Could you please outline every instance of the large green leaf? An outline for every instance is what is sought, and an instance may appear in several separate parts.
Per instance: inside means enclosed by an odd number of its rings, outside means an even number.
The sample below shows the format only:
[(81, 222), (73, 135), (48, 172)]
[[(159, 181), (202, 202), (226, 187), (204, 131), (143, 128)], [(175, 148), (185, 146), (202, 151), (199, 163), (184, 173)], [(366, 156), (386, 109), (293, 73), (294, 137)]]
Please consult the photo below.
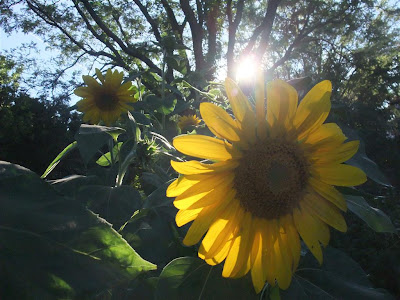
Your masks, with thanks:
[(121, 236), (105, 221), (86, 209), (78, 202), (60, 195), (52, 186), (45, 182), (32, 172), (22, 167), (5, 162), (0, 162), (0, 238), (1, 242), (0, 253), (0, 296), (9, 299), (40, 299), (73, 298), (82, 299), (90, 295), (100, 295), (115, 286), (134, 279), (143, 272), (156, 269), (155, 265), (141, 258)]
[(138, 191), (132, 187), (125, 185), (117, 187), (112, 187), (97, 185), (88, 185), (80, 188), (78, 198), (82, 203), (86, 203), (89, 208), (114, 225), (114, 229), (119, 229), (134, 213), (134, 212), (140, 208), (142, 204), (140, 195)]
[(389, 217), (380, 210), (369, 205), (362, 196), (350, 195), (344, 195), (347, 202), (348, 209), (351, 211), (367, 223), (374, 231), (379, 232), (387, 232), (396, 233), (396, 229), (392, 223)]
[(317, 262), (311, 253), (307, 253), (293, 277), (291, 286), (286, 290), (280, 293), (281, 299), (299, 299), (297, 300), (319, 299), (323, 300), (328, 299), (394, 299), (385, 290), (379, 289), (374, 289), (368, 279), (367, 276), (358, 264), (345, 254), (339, 250), (327, 247), (324, 251), (324, 258), (322, 266), (319, 266)]
[(237, 279), (229, 279), (221, 277), (222, 269), (220, 265), (214, 267), (207, 264), (201, 259), (192, 257), (180, 257), (172, 261), (165, 267), (160, 275), (156, 292), (156, 299), (246, 299), (257, 299), (254, 289), (248, 277)]

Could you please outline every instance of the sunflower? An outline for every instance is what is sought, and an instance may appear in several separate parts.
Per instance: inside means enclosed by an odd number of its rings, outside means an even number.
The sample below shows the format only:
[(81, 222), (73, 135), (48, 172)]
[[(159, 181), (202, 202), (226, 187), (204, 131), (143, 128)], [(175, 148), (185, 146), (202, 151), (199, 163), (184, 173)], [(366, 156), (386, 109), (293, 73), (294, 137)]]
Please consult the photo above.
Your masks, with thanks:
[(100, 83), (91, 76), (82, 76), (83, 80), (88, 87), (79, 87), (73, 92), (78, 96), (85, 98), (77, 102), (78, 110), (84, 113), (83, 121), (95, 124), (102, 120), (108, 125), (117, 120), (123, 111), (125, 112), (132, 108), (126, 103), (135, 102), (131, 88), (132, 84), (131, 82), (127, 82), (121, 85), (123, 78), (123, 73), (116, 70), (113, 73), (111, 69), (108, 69), (105, 76), (101, 73), (99, 69), (96, 69), (96, 73)]
[(190, 114), (191, 115), (180, 116), (177, 123), (178, 127), (182, 130), (190, 126), (197, 126), (201, 121), (196, 115)]
[(299, 262), (301, 246), (300, 237), (321, 264), (323, 256), (321, 246), (327, 246), (330, 238), (330, 226), (342, 232), (347, 230), (346, 223), (340, 211), (346, 211), (347, 207), (343, 195), (333, 186), (352, 186), (364, 183), (367, 177), (360, 169), (344, 163), (358, 151), (359, 141), (345, 142), (346, 137), (335, 123), (324, 123), (331, 108), (330, 98), (332, 87), (330, 81), (323, 81), (314, 86), (299, 103), (297, 91), (290, 85), (278, 79), (265, 85), (261, 75), (256, 85), (254, 106), (250, 103), (237, 85), (230, 79), (226, 79), (225, 86), (235, 120), (223, 109), (211, 103), (201, 103), (200, 112), (205, 123), (216, 138), (203, 135), (182, 135), (175, 138), (172, 143), (177, 150), (189, 156), (205, 159), (214, 163), (200, 162), (196, 160), (181, 162), (171, 161), (172, 167), (182, 175), (167, 187), (167, 196), (176, 198), (173, 203), (179, 210), (176, 216), (176, 225), (181, 226), (193, 221), (183, 241), (186, 246), (194, 245), (202, 239), (197, 255), (212, 266), (224, 261), (222, 277), (240, 278), (250, 272), (254, 287), (257, 293), (261, 291), (266, 281), (273, 286), (277, 284), (281, 289), (287, 289)]

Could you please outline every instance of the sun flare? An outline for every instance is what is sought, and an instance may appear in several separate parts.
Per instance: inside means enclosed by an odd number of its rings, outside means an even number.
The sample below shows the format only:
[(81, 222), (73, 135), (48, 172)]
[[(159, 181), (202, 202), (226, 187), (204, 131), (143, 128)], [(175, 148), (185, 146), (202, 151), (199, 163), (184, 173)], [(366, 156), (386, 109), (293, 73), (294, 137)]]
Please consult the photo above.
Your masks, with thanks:
[(258, 66), (254, 55), (250, 55), (245, 57), (238, 63), (235, 73), (236, 81), (240, 83), (247, 82), (254, 82), (255, 78), (256, 71), (258, 70), (259, 66)]

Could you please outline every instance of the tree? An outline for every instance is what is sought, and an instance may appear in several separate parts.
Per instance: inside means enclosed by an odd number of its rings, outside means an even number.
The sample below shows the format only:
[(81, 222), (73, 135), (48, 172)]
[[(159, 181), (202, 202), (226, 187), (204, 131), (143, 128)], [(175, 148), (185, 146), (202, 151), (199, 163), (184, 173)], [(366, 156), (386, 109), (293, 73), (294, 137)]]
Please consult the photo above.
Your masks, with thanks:
[(76, 113), (71, 113), (70, 108), (57, 99), (51, 102), (44, 99), (30, 97), (25, 91), (18, 88), (18, 79), (23, 67), (4, 56), (0, 56), (0, 97), (0, 122), (2, 125), (0, 129), (0, 156), (1, 160), (6, 160), (23, 165), (41, 174), (46, 168), (53, 158), (73, 139), (73, 135), (79, 126), (80, 120)]

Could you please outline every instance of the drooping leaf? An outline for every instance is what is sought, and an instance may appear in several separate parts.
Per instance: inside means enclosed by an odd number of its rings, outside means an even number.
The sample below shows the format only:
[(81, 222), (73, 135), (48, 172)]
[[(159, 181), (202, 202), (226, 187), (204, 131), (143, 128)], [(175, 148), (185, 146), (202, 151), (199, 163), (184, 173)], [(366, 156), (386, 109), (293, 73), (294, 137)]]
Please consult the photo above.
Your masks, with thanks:
[(165, 266), (160, 275), (156, 291), (155, 299), (258, 299), (251, 282), (248, 277), (237, 279), (222, 278), (222, 269), (220, 265), (214, 266), (209, 265), (199, 258), (189, 257), (181, 257), (175, 259)]
[(317, 300), (334, 299), (394, 299), (391, 295), (384, 290), (373, 288), (366, 275), (359, 265), (344, 253), (334, 248), (329, 247), (324, 250), (324, 257), (322, 266), (320, 266), (311, 253), (307, 253), (293, 277), (290, 287), (286, 290), (279, 292), (282, 300), (296, 299), (300, 300), (313, 299)]
[(116, 141), (119, 135), (125, 132), (126, 131), (122, 128), (116, 127), (111, 127), (95, 125), (82, 124), (79, 130), (79, 134), (84, 135), (89, 134), (93, 134), (106, 133), (113, 137), (114, 140)]
[(79, 151), (85, 164), (88, 164), (95, 154), (98, 153), (100, 148), (113, 138), (104, 130), (103, 126), (93, 126), (82, 124), (79, 131), (75, 136), (77, 143)]
[(379, 168), (378, 165), (367, 156), (365, 148), (365, 144), (356, 131), (349, 128), (343, 125), (340, 125), (344, 132), (346, 136), (352, 140), (359, 140), (360, 144), (359, 148), (356, 154), (350, 159), (346, 163), (357, 167), (363, 170), (369, 178), (378, 183), (385, 186), (391, 186), (389, 181)]
[(62, 196), (52, 186), (45, 182), (32, 172), (22, 167), (5, 162), (0, 162), (0, 238), (1, 242), (0, 253), (1, 266), (0, 271), (0, 295), (6, 299), (25, 299), (86, 298), (92, 295), (99, 295), (116, 285), (136, 278), (140, 273), (156, 269), (155, 265), (141, 258), (116, 231), (111, 228), (110, 224), (83, 207), (81, 203)]
[(396, 229), (387, 215), (380, 210), (369, 205), (362, 196), (348, 195), (344, 195), (347, 202), (348, 209), (351, 211), (367, 223), (374, 231), (379, 232), (385, 232), (396, 233)]
[(42, 178), (46, 178), (49, 173), (58, 165), (62, 158), (63, 158), (73, 150), (77, 147), (77, 142), (75, 141), (65, 147), (63, 151), (58, 154), (56, 158), (52, 161), (45, 171), (41, 177)]

